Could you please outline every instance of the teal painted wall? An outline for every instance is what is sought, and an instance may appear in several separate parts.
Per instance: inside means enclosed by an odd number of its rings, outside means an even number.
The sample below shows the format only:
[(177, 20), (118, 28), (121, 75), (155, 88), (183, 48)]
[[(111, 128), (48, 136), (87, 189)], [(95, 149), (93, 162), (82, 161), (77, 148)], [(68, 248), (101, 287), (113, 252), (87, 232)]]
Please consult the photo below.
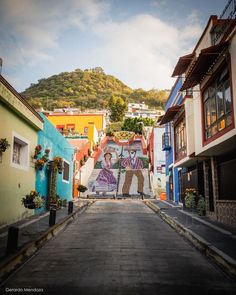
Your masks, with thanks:
[[(42, 150), (40, 156), (43, 156), (45, 149), (50, 149), (49, 160), (52, 160), (54, 157), (59, 156), (61, 157), (69, 163), (70, 167), (69, 177), (69, 181), (67, 182), (63, 180), (63, 174), (58, 174), (57, 181), (57, 194), (63, 199), (71, 200), (72, 198), (73, 171), (73, 148), (68, 142), (56, 129), (41, 112), (40, 115), (44, 121), (44, 126), (43, 130), (38, 132), (38, 144), (42, 146)], [(36, 184), (35, 186), (37, 191), (43, 196), (48, 196), (48, 186), (49, 172), (45, 164), (43, 170), (36, 172)], [(45, 210), (45, 209), (40, 209), (40, 211)]]

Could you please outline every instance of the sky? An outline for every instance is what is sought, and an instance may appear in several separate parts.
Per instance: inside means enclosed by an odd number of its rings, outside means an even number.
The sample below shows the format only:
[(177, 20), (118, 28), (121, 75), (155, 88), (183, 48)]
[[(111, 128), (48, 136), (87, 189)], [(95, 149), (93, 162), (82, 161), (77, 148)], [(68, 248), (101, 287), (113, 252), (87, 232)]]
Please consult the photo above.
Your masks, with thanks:
[(142, 88), (146, 90), (153, 89), (170, 89), (175, 81), (171, 76), (174, 67), (179, 57), (192, 51), (204, 28), (210, 16), (214, 14), (219, 16), (229, 0), (65, 0), (0, 0), (0, 57), (3, 61), (2, 74), (14, 88), (20, 92), (39, 80), (66, 71), (72, 71), (79, 68), (83, 70), (96, 67), (102, 67), (106, 74), (110, 74), (115, 76), (127, 85), (133, 89)]

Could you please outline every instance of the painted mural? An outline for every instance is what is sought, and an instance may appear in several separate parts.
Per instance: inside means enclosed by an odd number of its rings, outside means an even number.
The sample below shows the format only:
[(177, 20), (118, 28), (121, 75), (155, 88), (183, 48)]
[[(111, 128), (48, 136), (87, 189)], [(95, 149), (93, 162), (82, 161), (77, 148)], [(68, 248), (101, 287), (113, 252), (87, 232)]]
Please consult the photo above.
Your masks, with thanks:
[[(104, 197), (107, 193), (120, 194), (124, 197), (128, 197), (135, 194), (141, 195), (145, 194), (144, 189), (144, 175), (143, 171), (148, 169), (148, 158), (143, 154), (141, 141), (133, 139), (127, 142), (123, 140), (119, 141), (115, 140), (110, 140), (103, 150), (95, 166), (95, 170), (97, 170), (96, 178), (89, 181), (89, 187), (91, 194), (99, 195), (102, 194)], [(130, 189), (134, 184), (135, 191), (131, 192)]]

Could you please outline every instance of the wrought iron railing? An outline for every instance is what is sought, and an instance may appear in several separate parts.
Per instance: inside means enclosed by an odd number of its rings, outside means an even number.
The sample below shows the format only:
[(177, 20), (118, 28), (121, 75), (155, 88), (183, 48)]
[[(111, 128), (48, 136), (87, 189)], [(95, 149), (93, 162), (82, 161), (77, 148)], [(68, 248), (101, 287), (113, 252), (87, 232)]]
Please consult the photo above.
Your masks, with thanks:
[(212, 33), (212, 44), (214, 45), (220, 42), (221, 38), (226, 32), (230, 27), (232, 24), (232, 20), (235, 20), (236, 18), (236, 0), (229, 0), (220, 16), (219, 17), (219, 25), (215, 27)]
[(162, 150), (165, 151), (170, 150), (171, 148), (170, 138), (170, 134), (169, 132), (165, 132), (162, 136)]

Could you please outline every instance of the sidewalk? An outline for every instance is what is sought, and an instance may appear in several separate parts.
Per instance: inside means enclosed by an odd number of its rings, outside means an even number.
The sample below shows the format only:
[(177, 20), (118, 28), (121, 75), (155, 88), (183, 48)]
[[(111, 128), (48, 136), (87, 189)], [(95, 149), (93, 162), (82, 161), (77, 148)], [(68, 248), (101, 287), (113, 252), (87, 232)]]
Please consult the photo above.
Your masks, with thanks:
[(210, 258), (226, 271), (230, 276), (236, 278), (236, 229), (226, 226), (218, 222), (215, 222), (204, 216), (202, 217), (195, 213), (183, 210), (181, 206), (175, 206), (164, 201), (155, 200), (145, 202), (149, 207), (159, 214), (161, 218), (165, 221), (182, 235), (186, 237), (197, 248)]
[[(83, 208), (92, 203), (91, 201), (87, 200), (74, 200), (74, 209), (72, 214), (68, 214), (68, 207), (62, 208), (56, 211), (56, 225), (49, 227), (49, 211), (41, 215), (34, 215), (15, 223), (0, 229), (0, 277), (4, 274), (8, 273), (8, 264), (10, 270), (14, 269), (16, 265), (11, 261), (16, 260), (23, 260), (28, 257), (39, 248), (48, 240), (52, 237), (69, 223), (73, 220), (75, 214), (77, 214)], [(12, 254), (6, 255), (6, 250), (8, 234), (8, 229), (10, 226), (19, 227), (18, 248), (16, 252)]]

